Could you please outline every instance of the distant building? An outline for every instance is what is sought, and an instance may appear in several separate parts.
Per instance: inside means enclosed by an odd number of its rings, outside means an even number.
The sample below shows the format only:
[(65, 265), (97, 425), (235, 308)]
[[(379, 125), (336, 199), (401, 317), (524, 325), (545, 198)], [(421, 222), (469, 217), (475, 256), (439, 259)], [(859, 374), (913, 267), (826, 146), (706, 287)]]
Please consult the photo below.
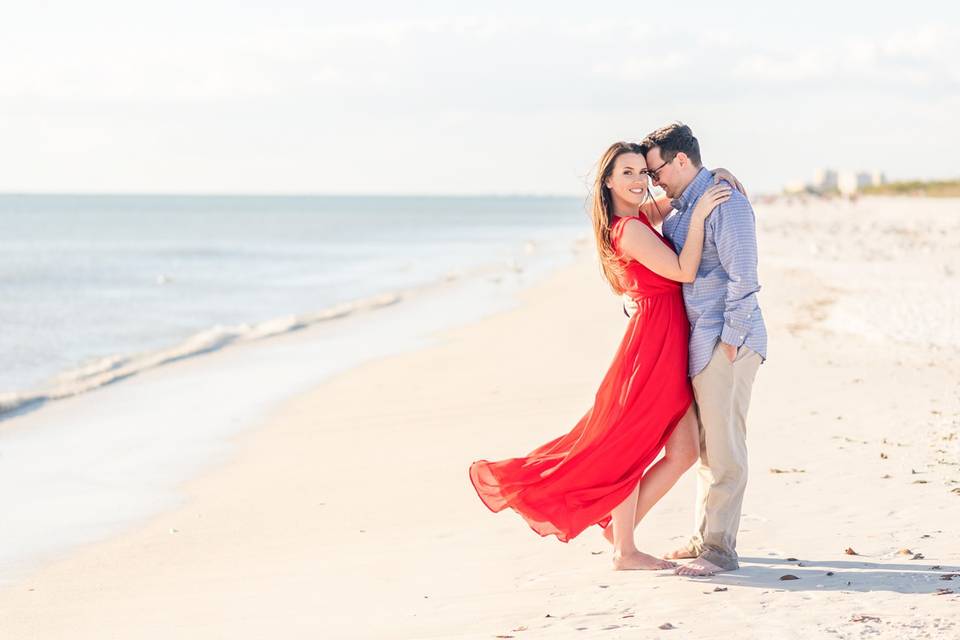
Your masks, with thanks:
[(811, 187), (816, 191), (823, 193), (832, 191), (838, 188), (838, 176), (836, 171), (831, 169), (825, 169), (821, 168), (814, 171), (814, 178)]
[(784, 193), (790, 195), (809, 193), (824, 195), (834, 194), (838, 192), (848, 196), (857, 193), (866, 187), (887, 184), (885, 174), (881, 171), (862, 172), (852, 171), (838, 171), (826, 168), (820, 168), (815, 170), (812, 182), (807, 183), (797, 180), (787, 183), (783, 188)]
[(804, 193), (809, 189), (808, 185), (801, 180), (796, 180), (786, 184), (783, 189), (784, 193), (791, 195), (795, 195), (799, 194)]
[(873, 178), (871, 173), (861, 172), (846, 171), (838, 173), (837, 186), (842, 195), (851, 195), (856, 193), (865, 187), (871, 186)]

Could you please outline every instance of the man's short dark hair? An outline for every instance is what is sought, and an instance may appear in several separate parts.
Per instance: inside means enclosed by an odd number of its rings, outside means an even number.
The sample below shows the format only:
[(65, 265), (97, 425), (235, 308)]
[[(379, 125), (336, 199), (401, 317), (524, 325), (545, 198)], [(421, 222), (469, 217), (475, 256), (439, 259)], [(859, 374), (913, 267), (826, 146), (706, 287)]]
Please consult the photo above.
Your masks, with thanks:
[(666, 162), (672, 161), (679, 152), (684, 152), (696, 168), (702, 166), (699, 144), (690, 127), (679, 122), (661, 128), (647, 135), (641, 143), (642, 148), (647, 152), (655, 147), (659, 147), (662, 160)]

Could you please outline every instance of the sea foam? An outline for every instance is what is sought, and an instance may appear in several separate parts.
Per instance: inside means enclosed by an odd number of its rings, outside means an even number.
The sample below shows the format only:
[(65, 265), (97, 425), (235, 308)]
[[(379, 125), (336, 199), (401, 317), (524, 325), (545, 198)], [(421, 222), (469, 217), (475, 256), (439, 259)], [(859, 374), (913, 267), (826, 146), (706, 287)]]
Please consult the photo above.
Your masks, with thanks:
[(230, 346), (280, 335), (303, 329), (320, 323), (374, 310), (398, 303), (407, 295), (415, 294), (416, 289), (403, 292), (391, 292), (339, 304), (313, 313), (282, 316), (254, 324), (217, 325), (191, 335), (176, 345), (133, 355), (109, 355), (60, 374), (39, 388), (20, 392), (0, 393), (0, 417), (45, 402), (75, 396), (172, 362), (219, 350)]

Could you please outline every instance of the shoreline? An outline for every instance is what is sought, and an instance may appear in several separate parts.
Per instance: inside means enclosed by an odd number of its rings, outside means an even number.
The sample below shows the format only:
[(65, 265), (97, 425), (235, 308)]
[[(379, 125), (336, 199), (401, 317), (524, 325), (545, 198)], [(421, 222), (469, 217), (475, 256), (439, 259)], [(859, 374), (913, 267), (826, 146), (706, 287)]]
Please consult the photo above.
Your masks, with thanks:
[[(953, 523), (960, 520), (960, 472), (947, 462), (960, 451), (960, 347), (859, 337), (847, 324), (830, 324), (832, 309), (842, 301), (844, 313), (871, 312), (873, 281), (845, 278), (848, 260), (862, 260), (837, 241), (852, 224), (872, 230), (855, 250), (890, 249), (874, 266), (877, 273), (915, 274), (919, 283), (957, 253), (953, 234), (943, 234), (929, 215), (909, 223), (916, 234), (902, 234), (898, 214), (860, 208), (820, 231), (794, 211), (760, 211), (762, 305), (771, 336), (770, 359), (760, 368), (748, 422), (751, 470), (739, 543), (743, 570), (705, 580), (609, 570), (610, 551), (598, 532), (587, 531), (566, 545), (536, 537), (514, 513), (490, 514), (474, 494), (465, 473), (471, 460), (520, 454), (569, 428), (588, 406), (626, 323), (586, 250), (576, 261), (516, 295), (520, 304), (474, 321), (443, 329), (415, 348), (345, 370), (277, 405), (260, 423), (232, 438), (220, 464), (180, 486), (183, 502), (110, 539), (72, 550), (1, 591), (10, 637), (297, 637), (376, 638), (528, 636), (571, 637), (657, 635), (660, 624), (674, 625), (670, 637), (713, 635), (734, 638), (847, 636), (869, 630), (880, 639), (956, 633), (960, 590), (934, 595), (953, 584), (939, 576), (960, 570)], [(637, 529), (639, 546), (661, 554), (682, 541), (690, 526), (694, 477), (689, 471)], [(893, 249), (917, 258), (916, 264), (899, 261)], [(927, 254), (900, 245), (933, 246)]]
[[(139, 352), (102, 355), (92, 360), (79, 363), (58, 373), (43, 383), (16, 390), (0, 391), (0, 431), (5, 421), (42, 409), (50, 403), (84, 394), (112, 384), (118, 383), (172, 363), (213, 353), (236, 346), (282, 336), (355, 315), (362, 316), (389, 306), (405, 303), (414, 304), (425, 297), (446, 295), (457, 286), (476, 287), (481, 280), (499, 284), (507, 279), (509, 287), (525, 286), (523, 280), (535, 280), (563, 264), (567, 258), (558, 247), (550, 247), (547, 255), (531, 241), (527, 241), (529, 248), (521, 265), (516, 257), (506, 261), (489, 262), (451, 271), (430, 281), (400, 289), (383, 291), (359, 298), (342, 301), (312, 312), (280, 315), (265, 320), (228, 325), (221, 324), (205, 327), (161, 347)], [(582, 243), (582, 237), (565, 242), (573, 253)]]
[(261, 426), (266, 417), (289, 399), (363, 363), (423, 348), (432, 342), (437, 331), (475, 321), (516, 305), (516, 294), (540, 282), (572, 259), (581, 243), (574, 242), (563, 252), (541, 257), (520, 269), (479, 270), (410, 292), (403, 304), (384, 305), (361, 314), (346, 314), (308, 326), (164, 362), (117, 381), (31, 409), (4, 415), (0, 425), (0, 453), (7, 462), (0, 466), (0, 501), (7, 505), (3, 545), (0, 549), (0, 585), (9, 584), (51, 559), (69, 555), (74, 548), (117, 536), (182, 503), (181, 485), (230, 459), (234, 439)]
[[(509, 278), (564, 248), (584, 231), (575, 199), (410, 199), (387, 206), (377, 199), (305, 197), (279, 199), (242, 197), (210, 198), (132, 196), (48, 199), (26, 196), (20, 204), (0, 197), (0, 224), (6, 231), (0, 269), (4, 274), (4, 330), (0, 336), (6, 366), (0, 372), (0, 419), (27, 405), (32, 408), (131, 376), (158, 365), (271, 334), (294, 330), (364, 306), (380, 298), (406, 298), (446, 286), (450, 281), (492, 277)], [(356, 216), (367, 222), (362, 232), (343, 222)], [(48, 233), (51, 228), (70, 232), (65, 236)]]

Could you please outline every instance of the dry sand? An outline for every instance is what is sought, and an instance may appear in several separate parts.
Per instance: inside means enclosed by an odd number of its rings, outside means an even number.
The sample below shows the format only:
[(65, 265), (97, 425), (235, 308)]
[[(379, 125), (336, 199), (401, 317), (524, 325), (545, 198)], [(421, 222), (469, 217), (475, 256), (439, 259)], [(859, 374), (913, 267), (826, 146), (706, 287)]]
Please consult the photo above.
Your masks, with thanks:
[[(589, 530), (568, 545), (535, 536), (515, 513), (489, 514), (472, 491), (466, 472), (471, 460), (521, 454), (571, 427), (588, 406), (626, 323), (584, 244), (577, 262), (523, 295), (518, 308), (439, 336), (432, 347), (359, 367), (288, 403), (263, 426), (238, 438), (233, 459), (184, 486), (185, 504), (117, 537), (78, 549), (0, 593), (0, 638), (686, 638), (960, 638), (960, 574), (960, 539), (960, 295), (960, 201), (870, 199), (857, 203), (760, 204), (761, 299), (770, 332), (770, 359), (760, 368), (749, 423), (751, 471), (739, 544), (743, 569), (709, 579), (684, 579), (665, 573), (614, 573), (599, 529)], [(682, 541), (691, 528), (694, 474), (688, 473), (637, 529), (640, 548), (660, 554)]]

